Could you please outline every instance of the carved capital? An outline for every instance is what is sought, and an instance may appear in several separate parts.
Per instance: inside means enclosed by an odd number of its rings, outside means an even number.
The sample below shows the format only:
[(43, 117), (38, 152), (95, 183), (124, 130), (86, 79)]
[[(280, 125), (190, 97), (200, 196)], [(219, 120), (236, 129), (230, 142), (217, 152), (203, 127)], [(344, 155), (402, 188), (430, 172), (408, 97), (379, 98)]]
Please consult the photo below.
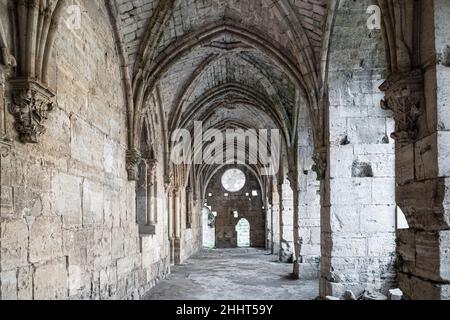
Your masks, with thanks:
[(322, 149), (317, 151), (316, 151), (313, 156), (314, 165), (313, 165), (311, 170), (315, 172), (317, 176), (317, 180), (320, 181), (324, 180), (326, 178), (327, 162), (327, 154), (326, 150)]
[(131, 181), (136, 181), (138, 180), (139, 172), (139, 164), (140, 164), (142, 160), (140, 152), (134, 149), (133, 149), (126, 151), (126, 167), (128, 175), (128, 179)]
[(47, 120), (49, 112), (53, 110), (55, 106), (54, 99), (55, 93), (45, 86), (37, 81), (26, 78), (16, 78), (10, 80), (12, 96), (12, 102), (9, 106), (9, 111), (15, 118), (15, 128), (18, 133), (18, 138), (21, 143), (38, 143), (39, 136), (45, 133), (46, 129), (44, 125), (45, 120)]
[(417, 121), (423, 112), (424, 91), (423, 76), (422, 70), (414, 70), (407, 73), (393, 75), (379, 87), (385, 94), (385, 100), (381, 101), (381, 108), (393, 111), (396, 125), (395, 131), (392, 135), (392, 138), (401, 143), (410, 143), (416, 141), (418, 132)]

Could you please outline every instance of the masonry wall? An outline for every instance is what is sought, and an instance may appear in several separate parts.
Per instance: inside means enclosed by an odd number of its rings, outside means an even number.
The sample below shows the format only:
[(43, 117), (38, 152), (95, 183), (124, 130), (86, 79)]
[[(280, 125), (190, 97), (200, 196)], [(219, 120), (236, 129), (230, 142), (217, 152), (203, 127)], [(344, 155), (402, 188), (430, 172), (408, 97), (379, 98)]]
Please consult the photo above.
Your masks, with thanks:
[[(247, 179), (244, 188), (238, 192), (232, 193), (224, 189), (221, 182), (222, 175), (231, 167), (226, 166), (217, 172), (211, 180), (207, 189), (207, 202), (213, 212), (217, 212), (215, 225), (216, 237), (216, 248), (233, 248), (237, 247), (237, 237), (236, 226), (240, 219), (245, 218), (250, 222), (250, 236), (251, 246), (265, 248), (265, 212), (263, 206), (261, 188), (258, 181), (250, 171), (245, 166), (236, 166), (245, 173)], [(240, 213), (238, 218), (234, 218), (231, 210), (236, 210)], [(258, 191), (258, 196), (252, 196), (252, 190)], [(224, 196), (228, 192), (228, 197)], [(211, 192), (211, 197), (208, 196)]]
[[(1, 159), (1, 195), (0, 272), (1, 278), (0, 299), (115, 299), (138, 298), (169, 272), (166, 211), (165, 202), (161, 200), (156, 235), (140, 239), (135, 214), (135, 183), (128, 182), (125, 167), (125, 151), (127, 147), (126, 111), (124, 105), (118, 59), (109, 21), (102, 3), (97, 1), (75, 1), (81, 5), (82, 19), (81, 29), (70, 29), (62, 24), (55, 44), (50, 73), (50, 84), (57, 92), (57, 109), (52, 112), (46, 123), (48, 130), (36, 145), (24, 145), (16, 142), (12, 116), (7, 115), (7, 135), (14, 141), (11, 151)], [(161, 197), (164, 200), (164, 186), (160, 185)], [(164, 181), (159, 169), (160, 181)]]
[(181, 198), (182, 210), (182, 220), (181, 242), (182, 240), (181, 249), (181, 261), (185, 261), (193, 255), (202, 249), (202, 208), (197, 200), (190, 209), (192, 212), (191, 216), (192, 222), (188, 228), (186, 223), (187, 217), (186, 210), (187, 210), (185, 197)]
[(384, 80), (385, 74), (384, 48), (380, 30), (368, 30), (366, 22), (369, 17), (366, 12), (373, 1), (356, 1), (342, 0), (337, 11), (328, 60), (329, 114), (329, 170), (326, 181), (322, 183), (322, 222), (321, 296), (334, 295), (340, 297), (345, 290), (352, 289), (356, 295), (367, 289), (376, 289), (385, 293), (391, 286), (395, 286), (395, 167), (394, 142), (389, 136), (394, 130), (392, 114), (381, 109), (380, 105), (383, 95), (378, 88)]

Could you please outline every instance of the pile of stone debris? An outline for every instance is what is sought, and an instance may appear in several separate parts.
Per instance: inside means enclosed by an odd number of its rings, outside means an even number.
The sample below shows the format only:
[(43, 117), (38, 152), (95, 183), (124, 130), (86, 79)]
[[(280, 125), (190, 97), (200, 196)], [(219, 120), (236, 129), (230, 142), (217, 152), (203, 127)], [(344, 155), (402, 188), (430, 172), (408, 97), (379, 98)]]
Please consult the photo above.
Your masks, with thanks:
[(345, 300), (350, 301), (355, 300), (353, 301), (359, 300), (382, 301), (388, 301), (386, 300), (396, 301), (403, 300), (403, 292), (399, 289), (389, 290), (389, 295), (387, 296), (377, 291), (373, 290), (368, 290), (364, 291), (364, 293), (357, 297), (355, 295), (352, 291), (349, 290), (344, 293), (341, 298), (331, 296), (327, 296), (326, 299), (331, 301), (338, 300)]

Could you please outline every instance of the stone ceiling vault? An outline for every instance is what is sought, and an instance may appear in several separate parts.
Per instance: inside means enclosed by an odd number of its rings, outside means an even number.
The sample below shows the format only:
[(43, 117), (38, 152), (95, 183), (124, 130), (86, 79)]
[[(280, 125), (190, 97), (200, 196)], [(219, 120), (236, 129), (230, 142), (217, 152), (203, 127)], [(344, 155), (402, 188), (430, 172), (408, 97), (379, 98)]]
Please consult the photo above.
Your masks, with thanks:
[[(192, 122), (205, 120), (210, 127), (239, 119), (251, 119), (245, 122), (247, 129), (259, 127), (257, 121), (264, 121), (268, 127), (274, 126), (282, 131), (287, 146), (292, 145), (296, 130), (298, 113), (306, 108), (298, 105), (298, 96), (303, 96), (312, 122), (321, 117), (313, 113), (318, 109), (320, 87), (317, 68), (319, 66), (323, 28), (326, 20), (327, 0), (300, 0), (258, 1), (250, 0), (236, 1), (214, 0), (149, 0), (133, 1), (115, 0), (111, 5), (111, 12), (116, 14), (117, 33), (122, 50), (129, 91), (129, 109), (133, 115), (130, 120), (131, 133), (130, 140), (131, 149), (139, 149), (137, 133), (141, 125), (140, 115), (148, 100), (157, 89), (168, 125), (169, 133), (180, 127), (192, 127)], [(259, 112), (263, 115), (255, 116)]]

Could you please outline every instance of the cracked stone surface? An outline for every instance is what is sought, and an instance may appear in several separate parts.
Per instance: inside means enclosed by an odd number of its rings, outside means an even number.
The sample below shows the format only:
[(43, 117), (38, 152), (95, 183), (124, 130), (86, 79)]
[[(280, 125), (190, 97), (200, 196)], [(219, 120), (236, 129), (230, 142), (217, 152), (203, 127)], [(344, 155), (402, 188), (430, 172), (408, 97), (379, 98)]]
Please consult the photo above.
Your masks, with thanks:
[(167, 280), (162, 281), (145, 296), (144, 300), (283, 300), (312, 300), (318, 296), (318, 285), (317, 281), (290, 280), (288, 276), (292, 269), (291, 265), (275, 262), (277, 257), (267, 254), (264, 250), (252, 249), (223, 249), (219, 250), (202, 251), (190, 259), (184, 264), (173, 268), (172, 273)]

